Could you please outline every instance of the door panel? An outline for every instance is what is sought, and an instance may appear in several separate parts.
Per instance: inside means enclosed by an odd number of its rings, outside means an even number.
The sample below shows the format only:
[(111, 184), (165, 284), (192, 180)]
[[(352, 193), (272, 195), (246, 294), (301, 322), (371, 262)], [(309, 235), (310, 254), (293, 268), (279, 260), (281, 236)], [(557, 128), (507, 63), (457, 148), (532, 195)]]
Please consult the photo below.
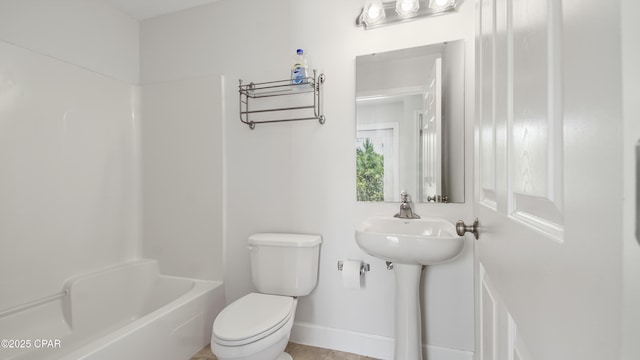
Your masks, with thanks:
[(477, 0), (476, 53), (477, 65), (476, 206), (482, 232), (477, 245), (478, 267), (479, 359), (584, 360), (617, 359), (619, 350), (621, 283), (621, 179), (621, 135), (620, 72), (613, 64), (620, 62), (618, 1), (604, 3), (596, 0)]
[(427, 88), (424, 94), (423, 105), (423, 113), (421, 117), (420, 127), (421, 145), (422, 150), (421, 155), (422, 160), (420, 168), (425, 172), (420, 180), (421, 184), (421, 196), (420, 201), (425, 202), (429, 202), (429, 197), (435, 197), (439, 194), (443, 194), (442, 189), (442, 175), (443, 171), (442, 164), (442, 63), (441, 58), (437, 58), (434, 62), (433, 67), (427, 78)]
[(480, 303), (480, 314), (482, 326), (480, 337), (483, 339), (482, 348), (482, 359), (499, 360), (497, 359), (522, 360), (531, 358), (524, 343), (518, 335), (515, 323), (502, 300), (488, 278), (485, 269), (481, 266), (479, 270), (481, 286)]
[(482, 146), (478, 147), (478, 162), (483, 171), (478, 175), (480, 203), (491, 208), (496, 208), (496, 180), (495, 175), (496, 147), (495, 143), (496, 133), (494, 97), (493, 95), (495, 78), (494, 47), (496, 33), (495, 28), (495, 1), (480, 1), (479, 10), (479, 27), (476, 42), (478, 51), (476, 55), (478, 68), (477, 75), (478, 79), (477, 84), (477, 107), (479, 115), (477, 119), (479, 140)]
[[(507, 75), (512, 91), (507, 93), (507, 109), (512, 108), (512, 112), (507, 110), (508, 133), (509, 201), (509, 213), (515, 218), (546, 233), (557, 240), (563, 241), (563, 140), (562, 117), (561, 34), (561, 1), (551, 1), (521, 0), (508, 3), (505, 15), (507, 19), (506, 36), (506, 54), (513, 59), (506, 66), (512, 66), (512, 74)], [(512, 15), (508, 10), (512, 5)]]
[(621, 9), (622, 19), (623, 86), (624, 120), (624, 158), (625, 180), (624, 189), (625, 199), (635, 199), (635, 201), (626, 201), (624, 207), (625, 220), (624, 247), (624, 281), (622, 354), (621, 359), (626, 360), (635, 360), (640, 359), (640, 308), (640, 243), (640, 234), (636, 234), (636, 227), (640, 232), (640, 157), (637, 157), (635, 149), (640, 143), (640, 103), (638, 99), (640, 92), (640, 33), (640, 23), (636, 17), (640, 12), (640, 3), (636, 0), (623, 0)]

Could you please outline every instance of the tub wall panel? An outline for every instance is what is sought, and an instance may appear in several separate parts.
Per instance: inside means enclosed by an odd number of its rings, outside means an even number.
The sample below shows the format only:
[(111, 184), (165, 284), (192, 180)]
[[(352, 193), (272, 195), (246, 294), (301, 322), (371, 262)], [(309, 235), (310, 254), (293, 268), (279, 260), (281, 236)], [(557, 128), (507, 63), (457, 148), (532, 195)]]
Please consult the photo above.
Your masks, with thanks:
[(70, 64), (0, 41), (0, 289), (0, 310), (60, 292), (65, 280), (73, 276), (136, 257), (135, 208), (137, 193), (135, 182), (135, 130), (133, 97), (136, 87)]

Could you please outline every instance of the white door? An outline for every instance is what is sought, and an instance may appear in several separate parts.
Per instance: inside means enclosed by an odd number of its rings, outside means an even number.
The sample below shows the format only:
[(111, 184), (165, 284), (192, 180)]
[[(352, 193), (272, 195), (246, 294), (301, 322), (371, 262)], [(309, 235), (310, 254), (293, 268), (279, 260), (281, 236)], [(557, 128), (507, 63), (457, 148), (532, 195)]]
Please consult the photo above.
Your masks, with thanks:
[(428, 198), (435, 198), (442, 193), (441, 177), (442, 173), (442, 77), (442, 58), (436, 58), (432, 68), (427, 77), (427, 87), (424, 94), (423, 101), (423, 109), (420, 123), (421, 167), (423, 173), (420, 180), (421, 192), (421, 202), (428, 202)]
[(635, 360), (640, 359), (640, 307), (640, 251), (640, 192), (636, 191), (640, 184), (640, 155), (636, 152), (640, 144), (640, 78), (640, 23), (636, 17), (640, 12), (640, 3), (636, 0), (622, 0), (622, 18), (623, 78), (624, 140), (624, 167), (625, 171), (624, 182), (625, 208), (624, 235), (625, 242), (624, 249), (624, 274), (623, 309), (622, 360)]
[(614, 360), (620, 357), (622, 272), (622, 134), (619, 14), (620, 1), (574, 0), (476, 0), (476, 76), (477, 82), (475, 206), (481, 227), (480, 238), (477, 242), (478, 278), (478, 360)]

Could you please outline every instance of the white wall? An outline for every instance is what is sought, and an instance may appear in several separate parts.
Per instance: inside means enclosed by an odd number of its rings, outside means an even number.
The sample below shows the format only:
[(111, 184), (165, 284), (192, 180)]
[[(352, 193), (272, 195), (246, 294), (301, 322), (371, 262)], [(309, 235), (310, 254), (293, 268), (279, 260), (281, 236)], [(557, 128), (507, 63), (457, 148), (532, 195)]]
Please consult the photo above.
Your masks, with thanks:
[(223, 278), (222, 225), (222, 80), (220, 76), (208, 76), (194, 79), (148, 84), (141, 87), (142, 110), (141, 131), (141, 143), (142, 243), (142, 255), (146, 258), (158, 259), (161, 273), (201, 279), (219, 280)]
[[(385, 57), (378, 54), (372, 58), (368, 53), (362, 58), (358, 59), (356, 75), (357, 81), (356, 91), (358, 96), (375, 95), (388, 93), (390, 89), (401, 91), (405, 89), (423, 91), (427, 85), (429, 81), (428, 77), (435, 60), (442, 51), (441, 50), (436, 54), (434, 49), (428, 54), (419, 53), (421, 54), (415, 54), (419, 51), (408, 51), (408, 50)], [(443, 46), (433, 46), (437, 49), (441, 49)]]
[[(256, 231), (287, 231), (322, 234), (323, 240), (318, 288), (299, 303), (293, 340), (362, 353), (374, 351), (378, 357), (389, 357), (390, 339), (393, 335), (393, 274), (385, 269), (384, 261), (366, 256), (356, 245), (353, 236), (355, 226), (365, 217), (375, 214), (393, 215), (397, 210), (397, 204), (370, 204), (355, 202), (355, 100), (355, 56), (463, 38), (467, 39), (467, 91), (473, 90), (473, 2), (465, 1), (457, 13), (369, 31), (353, 26), (363, 1), (357, 0), (342, 1), (280, 0), (267, 2), (256, 0), (224, 0), (214, 4), (144, 21), (141, 25), (141, 82), (148, 83), (224, 74), (226, 79), (224, 136), (226, 169), (225, 280), (229, 302), (253, 290), (246, 244), (247, 237)], [(322, 126), (314, 122), (260, 125), (253, 131), (239, 122), (237, 79), (256, 82), (288, 78), (290, 57), (298, 46), (308, 52), (315, 67), (328, 76), (324, 88), (324, 109), (328, 122)], [(473, 350), (473, 306), (472, 243), (467, 243), (466, 251), (456, 262), (426, 269), (423, 296), (426, 342), (438, 349)], [(363, 290), (343, 290), (340, 273), (336, 269), (336, 261), (350, 258), (366, 260), (372, 267)], [(471, 220), (471, 204), (417, 204), (416, 211), (422, 215), (442, 216), (454, 222), (459, 219)], [(471, 147), (466, 148), (466, 193), (471, 194)], [(466, 133), (468, 143), (472, 138), (472, 120), (468, 115)], [(466, 101), (466, 114), (474, 114), (471, 94)], [(373, 343), (380, 345), (378, 349), (366, 348)]]
[(99, 0), (0, 0), (0, 38), (4, 41), (60, 60), (127, 83), (136, 84), (139, 79), (139, 26), (138, 22), (121, 13)]

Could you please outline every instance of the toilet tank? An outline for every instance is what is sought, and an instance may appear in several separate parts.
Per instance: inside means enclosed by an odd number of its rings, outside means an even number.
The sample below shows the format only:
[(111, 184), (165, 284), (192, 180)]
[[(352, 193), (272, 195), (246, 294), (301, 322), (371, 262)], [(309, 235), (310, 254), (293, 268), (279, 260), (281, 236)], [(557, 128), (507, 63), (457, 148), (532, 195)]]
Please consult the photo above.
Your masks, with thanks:
[(251, 261), (252, 278), (255, 286), (260, 293), (291, 296), (306, 296), (316, 287), (318, 276), (319, 252), (321, 236), (317, 235), (282, 233), (257, 233), (248, 238)]

